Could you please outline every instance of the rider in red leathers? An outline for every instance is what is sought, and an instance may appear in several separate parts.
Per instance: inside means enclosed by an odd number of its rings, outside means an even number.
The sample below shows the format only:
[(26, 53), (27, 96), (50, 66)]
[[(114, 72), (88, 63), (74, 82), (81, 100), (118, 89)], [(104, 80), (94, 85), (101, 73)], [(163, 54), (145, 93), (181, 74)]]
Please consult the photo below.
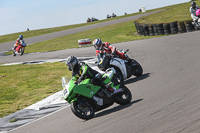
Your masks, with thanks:
[(22, 44), (23, 42), (24, 44), (23, 35), (20, 35), (18, 39), (16, 41), (14, 45), (14, 51), (17, 47), (17, 46)]
[(127, 58), (125, 56), (124, 53), (119, 52), (121, 51), (115, 50), (117, 49), (110, 44), (111, 43), (105, 42), (103, 43), (101, 39), (95, 39), (93, 42), (93, 44), (96, 50), (96, 55), (98, 55), (98, 53), (102, 53), (106, 52), (107, 54), (116, 55), (120, 58), (124, 60)]

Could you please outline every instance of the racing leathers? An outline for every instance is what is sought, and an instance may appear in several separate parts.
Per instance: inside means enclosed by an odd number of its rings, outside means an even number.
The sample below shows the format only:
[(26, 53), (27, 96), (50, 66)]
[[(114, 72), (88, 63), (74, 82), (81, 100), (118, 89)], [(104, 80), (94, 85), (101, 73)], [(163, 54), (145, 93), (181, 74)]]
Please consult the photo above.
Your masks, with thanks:
[(25, 43), (23, 39), (22, 40), (19, 38), (18, 38), (15, 43), (13, 47), (14, 47), (14, 51), (16, 49), (18, 45), (23, 45), (21, 44)]
[(93, 79), (94, 78), (97, 73), (98, 75), (98, 72), (94, 70), (89, 66), (85, 63), (84, 62), (80, 62), (76, 67), (77, 68), (74, 68), (72, 72), (72, 76), (75, 76), (77, 81), (79, 81), (79, 82), (85, 79), (90, 78), (88, 79)]
[(108, 42), (104, 42), (99, 49), (96, 50), (96, 55), (98, 55), (98, 53), (102, 53), (106, 52), (107, 54), (111, 54), (116, 55), (120, 58), (125, 60), (127, 58), (123, 55), (125, 54), (120, 52), (121, 51), (116, 50), (116, 48), (109, 43)]
[(191, 6), (189, 10), (191, 14), (191, 18), (192, 18), (194, 22), (197, 22), (199, 18), (199, 17), (196, 16), (196, 10), (199, 9), (200, 9), (200, 7), (198, 6), (197, 6), (194, 8)]
[(110, 87), (103, 83), (101, 74), (95, 70), (90, 67), (90, 66), (83, 62), (80, 62), (72, 71), (72, 76), (75, 76), (75, 80), (78, 82), (80, 82), (84, 80), (85, 79), (91, 79), (92, 84), (100, 86), (104, 88), (108, 89), (108, 91), (113, 92), (115, 91), (115, 88)]

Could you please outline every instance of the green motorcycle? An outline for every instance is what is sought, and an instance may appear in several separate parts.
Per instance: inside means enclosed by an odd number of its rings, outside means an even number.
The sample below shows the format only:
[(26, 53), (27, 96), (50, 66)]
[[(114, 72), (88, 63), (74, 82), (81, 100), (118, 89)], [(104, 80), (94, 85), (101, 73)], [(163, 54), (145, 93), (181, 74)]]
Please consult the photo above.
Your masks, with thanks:
[[(63, 97), (67, 102), (71, 104), (71, 109), (74, 114), (75, 115), (81, 119), (87, 120), (93, 118), (95, 113), (96, 112), (100, 110), (104, 109), (114, 104), (114, 102), (119, 103), (117, 104), (124, 105), (130, 103), (131, 99), (132, 99), (132, 95), (129, 89), (123, 84), (119, 83), (117, 79), (113, 76), (115, 71), (113, 68), (109, 68), (102, 77), (104, 83), (111, 86), (116, 88), (117, 93), (113, 94), (110, 92), (105, 88), (101, 88), (100, 86), (94, 85), (91, 83), (91, 79), (86, 79), (78, 83), (77, 82), (74, 77), (71, 78), (67, 84), (66, 80), (67, 82), (67, 77), (63, 77), (62, 80), (63, 93)], [(119, 91), (118, 93), (117, 91), (118, 89)]]

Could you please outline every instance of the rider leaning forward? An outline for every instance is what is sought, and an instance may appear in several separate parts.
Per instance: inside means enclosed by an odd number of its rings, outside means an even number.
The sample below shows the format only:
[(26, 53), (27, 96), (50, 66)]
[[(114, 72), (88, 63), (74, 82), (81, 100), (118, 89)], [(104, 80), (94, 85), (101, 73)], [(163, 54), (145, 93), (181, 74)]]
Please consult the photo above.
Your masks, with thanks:
[(103, 83), (102, 75), (98, 72), (90, 67), (90, 66), (83, 62), (79, 62), (77, 58), (73, 56), (69, 56), (66, 60), (66, 65), (67, 65), (69, 70), (72, 71), (72, 76), (75, 76), (76, 80), (78, 83), (84, 80), (85, 79), (91, 79), (91, 80), (94, 85), (98, 85), (102, 87), (107, 89), (112, 94), (116, 93), (115, 91), (116, 89), (107, 85)]
[(191, 6), (189, 10), (191, 14), (191, 16), (194, 22), (197, 23), (197, 22), (199, 18), (196, 14), (196, 12), (199, 8), (200, 10), (200, 7), (195, 4), (197, 3), (193, 2), (192, 1)]
[(20, 35), (18, 39), (16, 41), (14, 45), (14, 50), (18, 47), (16, 46), (23, 44), (21, 43), (25, 43), (23, 39), (23, 35)]
[(124, 53), (119, 51), (120, 50), (115, 50), (117, 49), (108, 42), (104, 42), (104, 44), (101, 39), (97, 38), (99, 39), (95, 39), (93, 42), (93, 46), (95, 47), (96, 51), (96, 57), (99, 53), (103, 53), (106, 52), (108, 54), (115, 55), (124, 60), (127, 60), (130, 64), (132, 60), (125, 54)]

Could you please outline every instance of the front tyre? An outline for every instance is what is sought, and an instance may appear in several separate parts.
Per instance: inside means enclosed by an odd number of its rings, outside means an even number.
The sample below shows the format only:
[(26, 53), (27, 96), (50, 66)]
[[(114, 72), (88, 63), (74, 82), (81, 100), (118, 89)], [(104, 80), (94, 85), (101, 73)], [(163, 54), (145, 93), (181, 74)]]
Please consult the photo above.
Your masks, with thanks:
[(25, 47), (22, 47), (21, 50), (20, 56), (22, 56), (24, 53)]
[(141, 65), (135, 60), (134, 59), (132, 66), (132, 67), (134, 71), (133, 75), (139, 77), (137, 76), (141, 76), (143, 73), (143, 69)]
[(13, 52), (13, 56), (16, 56), (15, 51), (14, 49)]
[(122, 88), (123, 92), (122, 92), (115, 94), (115, 98), (114, 99), (117, 104), (124, 105), (129, 104), (132, 98), (132, 95), (130, 91), (126, 86), (123, 86), (119, 88)]
[(115, 68), (116, 72), (115, 76), (114, 74), (115, 77), (114, 77), (116, 81), (122, 85), (124, 85), (124, 78), (121, 72), (118, 68)]
[(83, 102), (75, 101), (71, 103), (71, 109), (74, 114), (75, 115), (81, 119), (87, 120), (93, 118), (94, 116), (94, 112), (95, 114), (94, 108), (87, 102)]

